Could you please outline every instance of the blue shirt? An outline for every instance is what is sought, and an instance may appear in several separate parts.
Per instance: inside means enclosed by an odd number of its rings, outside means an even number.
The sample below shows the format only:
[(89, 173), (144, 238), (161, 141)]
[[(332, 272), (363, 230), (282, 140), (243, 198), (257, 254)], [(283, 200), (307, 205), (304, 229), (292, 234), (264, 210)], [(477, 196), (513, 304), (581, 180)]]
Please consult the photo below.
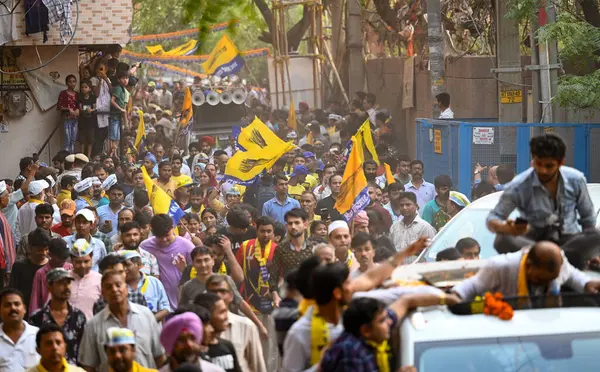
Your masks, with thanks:
[(97, 208), (97, 213), (99, 217), (98, 229), (102, 229), (102, 228), (107, 220), (111, 221), (112, 225), (112, 231), (105, 234), (110, 238), (115, 235), (118, 231), (118, 214), (123, 208), (122, 206), (115, 214), (108, 204)]
[[(498, 191), (503, 191), (505, 187), (505, 185), (499, 183), (495, 185), (494, 186), (495, 190)], [(474, 189), (480, 182), (481, 184), (481, 180), (475, 180), (473, 184)]]
[(418, 189), (414, 186), (412, 181), (405, 185), (405, 191), (414, 193), (416, 196), (419, 209), (419, 213), (422, 217), (425, 206), (428, 202), (434, 199), (437, 194), (434, 185), (430, 183), (423, 180), (422, 184)]
[(89, 206), (93, 206), (94, 205), (90, 205), (86, 200), (79, 198), (78, 197), (75, 201), (76, 207), (76, 211), (79, 211)]
[(392, 219), (392, 224), (398, 221), (403, 219), (403, 216), (399, 214), (398, 215), (394, 212), (390, 202), (384, 205), (383, 204), (383, 208), (387, 210), (389, 212)]
[[(146, 275), (140, 273), (142, 277), (139, 282), (137, 287), (137, 291), (141, 293), (145, 297), (148, 307), (153, 313), (157, 313), (158, 311), (165, 310), (172, 311), (169, 302), (165, 289), (162, 283), (156, 278), (152, 276)], [(148, 281), (148, 285), (144, 290), (144, 284), (147, 279)]]
[[(366, 372), (379, 371), (376, 358), (376, 352), (372, 346), (368, 345), (364, 339), (357, 337), (350, 333), (344, 332), (338, 337), (324, 353), (320, 366), (322, 372), (344, 371), (361, 372)], [(392, 329), (398, 321), (396, 314), (388, 309), (388, 315), (392, 320)], [(395, 363), (390, 360), (390, 369), (395, 370)], [(390, 358), (392, 354), (390, 349), (389, 354)]]
[(291, 210), (296, 208), (300, 208), (300, 205), (298, 201), (288, 196), (283, 204), (278, 201), (277, 197), (274, 198), (266, 202), (263, 206), (262, 215), (271, 217), (277, 222), (279, 222), (285, 225), (285, 221), (284, 217), (287, 212)]
[(566, 234), (574, 234), (580, 231), (578, 223), (584, 228), (595, 227), (596, 215), (593, 204), (589, 195), (584, 174), (577, 170), (566, 166), (561, 166), (559, 170), (559, 177), (556, 203), (560, 208), (555, 208), (555, 203), (552, 196), (539, 180), (536, 171), (531, 168), (517, 175), (509, 184), (505, 185), (505, 189), (498, 203), (488, 216), (487, 222), (495, 219), (506, 220), (515, 208), (521, 213), (521, 217), (526, 219), (532, 228), (542, 228), (553, 225), (559, 220), (563, 221), (562, 232)]
[[(89, 243), (92, 248), (92, 270), (98, 272), (98, 262), (102, 259), (107, 255), (105, 246), (103, 242), (97, 238), (91, 237)], [(63, 239), (67, 244), (70, 250), (77, 239), (75, 233), (74, 235), (63, 237)]]

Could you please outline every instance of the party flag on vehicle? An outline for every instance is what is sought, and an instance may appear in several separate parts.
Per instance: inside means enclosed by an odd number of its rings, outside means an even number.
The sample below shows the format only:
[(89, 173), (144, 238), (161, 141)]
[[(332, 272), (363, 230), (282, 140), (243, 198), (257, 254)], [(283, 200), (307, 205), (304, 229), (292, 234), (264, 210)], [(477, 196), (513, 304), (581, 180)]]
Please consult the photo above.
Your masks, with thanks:
[(141, 169), (144, 179), (144, 183), (146, 188), (152, 209), (155, 214), (168, 214), (173, 220), (174, 226), (176, 226), (184, 215), (184, 211), (179, 206), (167, 193), (155, 184), (149, 176), (144, 166), (142, 166)]
[(244, 65), (244, 60), (241, 56), (238, 49), (227, 35), (224, 35), (218, 42), (206, 61), (201, 64), (204, 73), (210, 75), (222, 77), (237, 73)]
[(142, 110), (138, 110), (138, 114), (139, 120), (136, 136), (134, 146), (136, 152), (140, 153), (140, 152), (145, 150), (145, 141), (146, 137), (145, 132), (145, 126), (143, 114)]
[(364, 159), (363, 148), (357, 143), (359, 139), (352, 137), (353, 146), (344, 173), (340, 193), (334, 206), (337, 211), (341, 214), (347, 222), (351, 221), (358, 213), (368, 206), (370, 199), (368, 193), (367, 181), (362, 166)]

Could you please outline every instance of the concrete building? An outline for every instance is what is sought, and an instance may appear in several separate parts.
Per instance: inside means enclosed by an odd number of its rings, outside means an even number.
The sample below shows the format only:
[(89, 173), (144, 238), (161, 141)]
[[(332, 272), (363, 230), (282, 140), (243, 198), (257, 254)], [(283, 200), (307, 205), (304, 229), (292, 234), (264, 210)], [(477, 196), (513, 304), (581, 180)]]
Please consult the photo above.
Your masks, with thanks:
[[(3, 105), (0, 138), (0, 178), (15, 178), (19, 172), (18, 163), (20, 158), (38, 151), (59, 124), (59, 114), (55, 106), (49, 107), (50, 102), (56, 103), (60, 90), (66, 89), (65, 78), (70, 74), (76, 75), (79, 83), (78, 67), (80, 63), (80, 55), (90, 48), (113, 44), (125, 44), (129, 41), (133, 12), (132, 0), (93, 0), (79, 2), (79, 13), (75, 2), (71, 7), (71, 24), (74, 30), (74, 37), (71, 43), (67, 43), (70, 37), (66, 37), (65, 45), (61, 42), (58, 23), (49, 25), (48, 38), (47, 42), (43, 43), (43, 33), (25, 34), (25, 9), (23, 3), (18, 1), (13, 15), (0, 14), (2, 18), (11, 18), (17, 28), (12, 37), (17, 39), (0, 46), (0, 69), (7, 71), (20, 71), (48, 64), (38, 70), (15, 75), (0, 74), (0, 94), (3, 98), (10, 92), (26, 91), (26, 114), (20, 117), (8, 116), (6, 110), (8, 106), (5, 100), (1, 100)], [(51, 164), (51, 158), (61, 149), (63, 133), (61, 124), (39, 156), (40, 161)]]

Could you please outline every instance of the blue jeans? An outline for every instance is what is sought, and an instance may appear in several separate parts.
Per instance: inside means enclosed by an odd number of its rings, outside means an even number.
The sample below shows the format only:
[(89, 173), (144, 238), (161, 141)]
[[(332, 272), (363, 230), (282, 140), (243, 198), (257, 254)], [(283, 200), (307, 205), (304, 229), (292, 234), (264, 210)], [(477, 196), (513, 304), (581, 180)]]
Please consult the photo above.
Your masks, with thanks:
[(75, 153), (75, 145), (77, 138), (77, 133), (78, 123), (77, 119), (65, 119), (64, 124), (65, 144), (64, 149), (71, 153)]
[(120, 140), (120, 130), (121, 118), (118, 116), (112, 116), (112, 114), (109, 121), (109, 125), (108, 138), (109, 140), (118, 141)]

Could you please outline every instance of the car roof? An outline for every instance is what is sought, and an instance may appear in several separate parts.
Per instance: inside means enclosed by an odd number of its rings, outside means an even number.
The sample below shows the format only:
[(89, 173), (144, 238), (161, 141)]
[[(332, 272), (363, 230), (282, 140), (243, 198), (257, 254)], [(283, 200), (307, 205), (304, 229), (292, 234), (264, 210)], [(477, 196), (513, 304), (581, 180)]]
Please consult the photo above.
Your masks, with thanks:
[(438, 306), (418, 310), (410, 314), (403, 324), (403, 328), (407, 327), (414, 342), (418, 342), (492, 338), (548, 335), (596, 332), (600, 332), (600, 324), (596, 321), (600, 316), (600, 308), (585, 307), (579, 308), (564, 308), (517, 310), (511, 320), (505, 321), (495, 317), (482, 314), (470, 315), (454, 315), (447, 308)]

